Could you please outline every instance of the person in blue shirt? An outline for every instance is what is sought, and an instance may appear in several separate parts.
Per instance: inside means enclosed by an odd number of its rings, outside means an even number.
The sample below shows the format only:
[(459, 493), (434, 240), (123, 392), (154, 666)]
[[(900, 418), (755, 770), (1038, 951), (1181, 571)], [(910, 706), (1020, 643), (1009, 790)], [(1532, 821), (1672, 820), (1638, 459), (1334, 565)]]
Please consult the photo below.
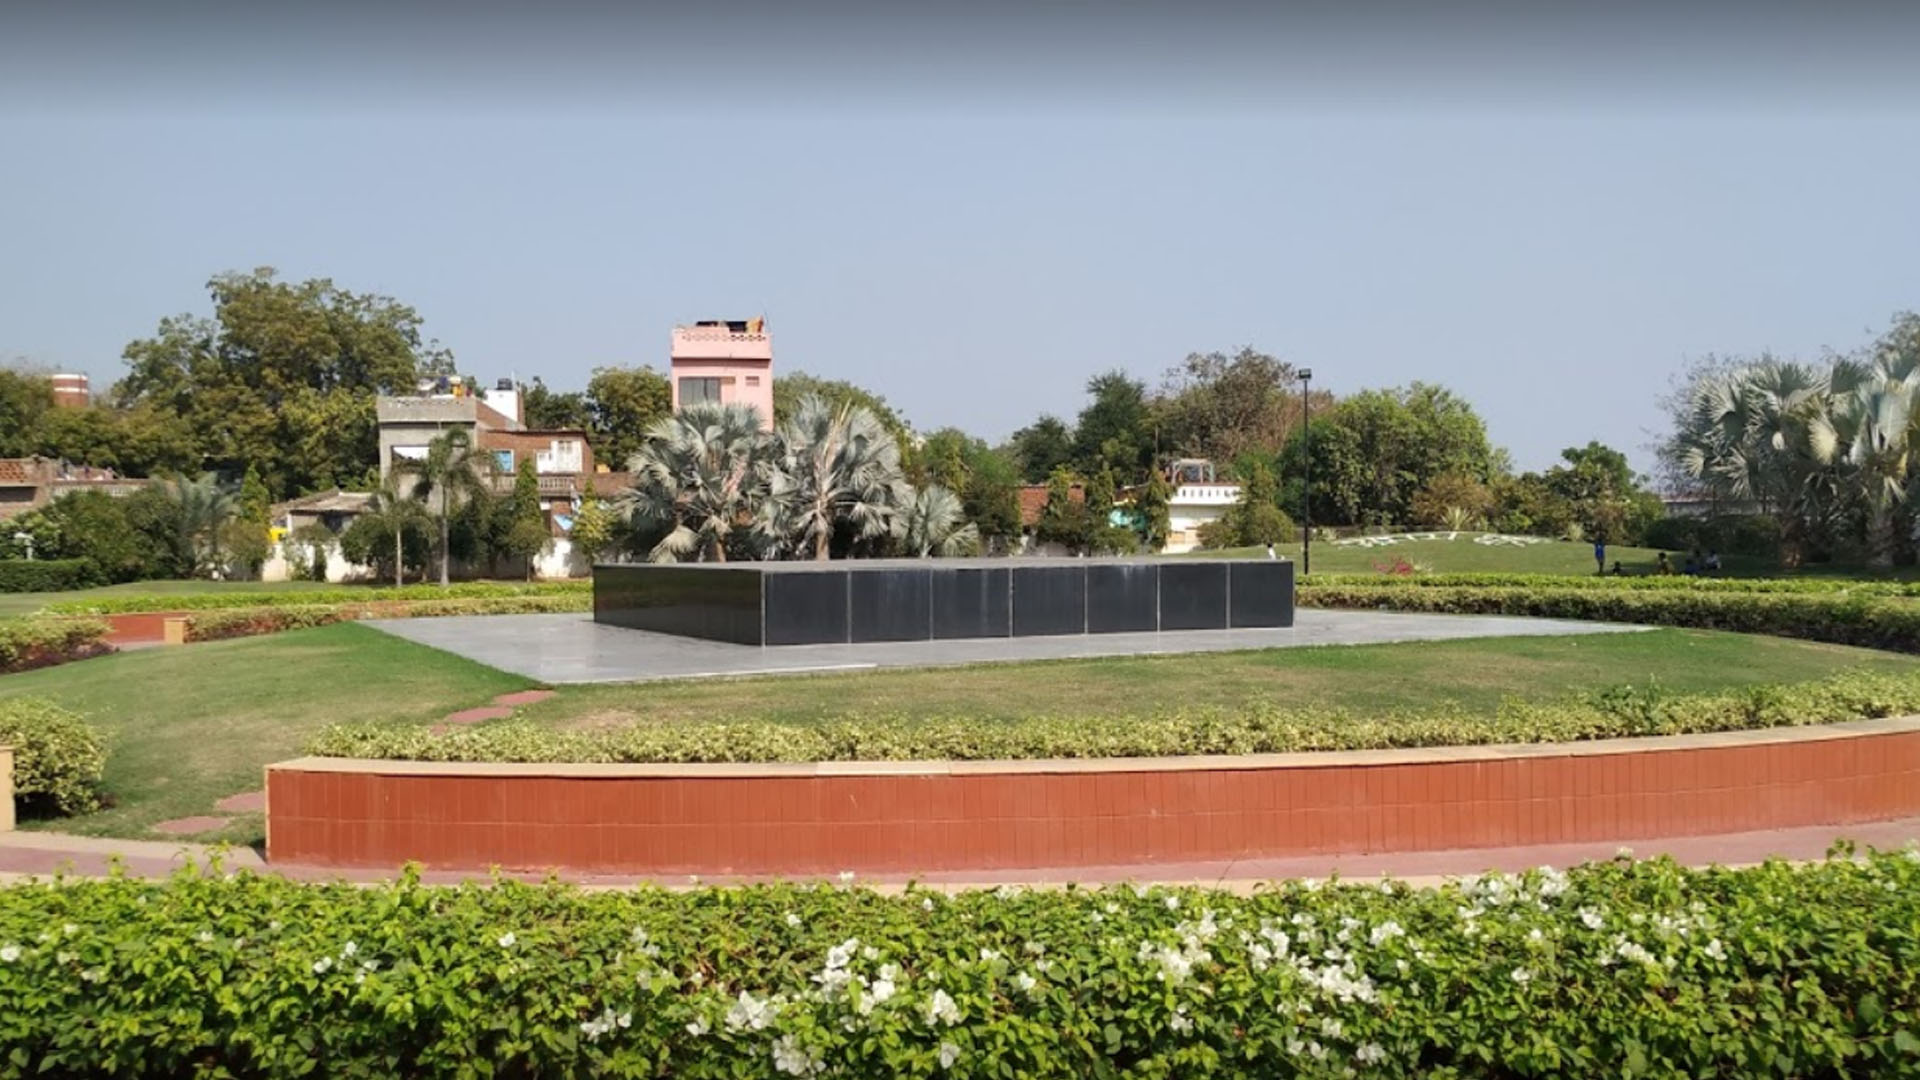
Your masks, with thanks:
[(1604, 540), (1597, 540), (1594, 545), (1593, 551), (1597, 566), (1597, 574), (1604, 575), (1606, 571), (1606, 546)]

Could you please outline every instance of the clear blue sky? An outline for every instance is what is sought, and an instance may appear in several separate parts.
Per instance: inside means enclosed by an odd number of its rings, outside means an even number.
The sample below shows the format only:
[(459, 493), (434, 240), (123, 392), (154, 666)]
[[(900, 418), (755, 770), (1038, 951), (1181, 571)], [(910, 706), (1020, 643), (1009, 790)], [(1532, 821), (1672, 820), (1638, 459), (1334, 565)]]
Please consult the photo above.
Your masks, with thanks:
[(0, 355), (117, 379), (122, 347), (170, 313), (207, 311), (203, 283), (214, 272), (265, 265), (410, 302), (468, 372), (578, 387), (597, 364), (664, 363), (669, 326), (696, 318), (768, 315), (780, 366), (854, 381), (881, 393), (921, 429), (951, 424), (998, 439), (1045, 411), (1072, 416), (1088, 376), (1116, 365), (1153, 381), (1188, 352), (1254, 346), (1308, 366), (1334, 391), (1436, 380), (1470, 399), (1524, 468), (1592, 437), (1641, 453), (1660, 420), (1654, 402), (1683, 360), (1706, 352), (1816, 354), (1865, 342), (1899, 309), (1920, 307), (1920, 83), (1891, 23), (1769, 24), (1744, 41), (1704, 22), (1657, 33), (1632, 20), (1482, 32), (1142, 19), (1024, 26), (1006, 14), (874, 28), (853, 18), (803, 25), (744, 10), (753, 40), (728, 46), (721, 28), (628, 19), (388, 25), (352, 8), (339, 26), (223, 22), (209, 9), (165, 23), (19, 17), (0, 25)]

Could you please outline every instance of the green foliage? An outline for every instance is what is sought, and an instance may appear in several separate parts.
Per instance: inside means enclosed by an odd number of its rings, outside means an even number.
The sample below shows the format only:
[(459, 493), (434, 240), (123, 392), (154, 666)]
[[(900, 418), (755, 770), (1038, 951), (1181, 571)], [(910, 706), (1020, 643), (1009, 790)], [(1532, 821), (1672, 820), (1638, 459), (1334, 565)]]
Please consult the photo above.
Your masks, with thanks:
[(1135, 506), (1144, 530), (1143, 545), (1150, 552), (1157, 552), (1164, 546), (1171, 530), (1170, 505), (1174, 490), (1164, 473), (1156, 469), (1135, 497)]
[(109, 629), (105, 623), (90, 619), (31, 617), (15, 619), (0, 619), (0, 674), (62, 663), (95, 655), (108, 650), (103, 640)]
[(1012, 720), (914, 715), (843, 715), (818, 721), (716, 719), (589, 730), (559, 730), (522, 721), (499, 722), (436, 735), (417, 725), (341, 724), (322, 730), (307, 746), (314, 755), (378, 759), (622, 763), (932, 760), (1003, 760), (1221, 755), (1554, 742), (1790, 727), (1920, 712), (1920, 674), (1848, 673), (1819, 681), (1703, 694), (1665, 694), (1650, 686), (1629, 695), (1601, 694), (1561, 701), (1509, 701), (1490, 711), (1452, 705), (1406, 713), (1365, 713), (1255, 701), (1233, 708), (1184, 708), (1143, 715), (1030, 714)]
[(1113, 470), (1121, 482), (1131, 483), (1143, 477), (1152, 464), (1155, 451), (1151, 416), (1144, 384), (1117, 369), (1092, 377), (1086, 387), (1090, 402), (1079, 415), (1073, 437), (1072, 450), (1074, 464), (1083, 475), (1092, 476), (1104, 468)]
[(1782, 537), (1779, 522), (1771, 517), (1759, 515), (1725, 515), (1708, 518), (1669, 517), (1656, 520), (1646, 531), (1643, 542), (1648, 547), (1677, 552), (1698, 550), (1776, 560), (1780, 559)]
[(1322, 584), (1318, 579), (1298, 587), (1297, 602), (1305, 606), (1505, 615), (1592, 620), (1767, 634), (1906, 652), (1920, 652), (1920, 607), (1904, 601), (1878, 599), (1869, 592), (1799, 592), (1701, 588), (1638, 588), (1484, 585), (1424, 585), (1377, 581), (1370, 583)]
[[(456, 553), (452, 536), (454, 515), (466, 507), (478, 512), (489, 499), (488, 481), (495, 467), (493, 457), (476, 446), (469, 431), (455, 428), (431, 440), (424, 458), (395, 463), (394, 470), (413, 483), (409, 496), (426, 504), (440, 531), (439, 557), (440, 583), (444, 587), (450, 583), (450, 564)], [(482, 515), (480, 522), (484, 534), (487, 520)]]
[(1487, 484), (1475, 477), (1457, 472), (1435, 476), (1413, 497), (1411, 522), (1423, 528), (1474, 528), (1490, 519), (1494, 510), (1495, 498)]
[(617, 534), (620, 522), (606, 502), (596, 496), (588, 495), (583, 498), (580, 511), (575, 515), (569, 536), (574, 548), (590, 564), (604, 554), (611, 554), (615, 549), (618, 539)]
[(89, 558), (68, 559), (0, 560), (0, 593), (50, 592), (71, 590), (96, 586), (103, 583), (98, 569)]
[[(592, 436), (593, 411), (588, 396), (580, 391), (557, 392), (548, 388), (537, 375), (530, 386), (523, 383), (520, 387), (523, 421), (528, 428), (536, 430), (576, 429), (588, 432)], [(600, 452), (600, 446), (595, 444), (596, 455)]]
[(376, 604), (403, 601), (559, 596), (573, 597), (578, 610), (589, 610), (592, 585), (586, 580), (525, 583), (493, 582), (463, 582), (445, 588), (421, 584), (398, 587), (345, 586), (328, 589), (310, 589), (293, 594), (271, 591), (231, 591), (154, 595), (111, 595), (47, 605), (49, 613), (68, 615), (95, 615), (169, 611), (201, 611), (288, 606), (296, 596), (299, 605)]
[(180, 508), (157, 488), (148, 488), (123, 499), (98, 491), (71, 492), (7, 522), (7, 529), (32, 535), (36, 557), (51, 559), (85, 559), (98, 568), (100, 576), (110, 583), (180, 576), (191, 566), (181, 540)]
[(106, 753), (99, 735), (77, 715), (42, 699), (0, 699), (0, 746), (12, 746), (14, 758), (13, 795), (30, 810), (44, 806), (62, 815), (82, 814), (99, 808), (104, 802), (101, 785)]
[(37, 451), (35, 436), (42, 418), (55, 410), (51, 379), (39, 372), (0, 367), (0, 457), (25, 457)]
[(495, 512), (503, 516), (500, 547), (501, 553), (510, 558), (527, 560), (528, 578), (532, 577), (532, 561), (551, 543), (551, 532), (545, 514), (540, 507), (538, 480), (533, 460), (521, 459), (510, 497), (499, 504)]
[(1078, 485), (1072, 472), (1061, 466), (1048, 478), (1047, 498), (1035, 527), (1035, 538), (1043, 543), (1058, 543), (1075, 552), (1085, 549), (1090, 541), (1093, 523), (1083, 499), (1073, 499), (1073, 491)]
[(1010, 441), (1010, 453), (1017, 463), (1022, 479), (1027, 483), (1045, 483), (1056, 470), (1072, 464), (1074, 433), (1060, 418), (1044, 413), (1033, 424), (1014, 433)]
[(646, 441), (635, 457), (632, 486), (620, 501), (636, 532), (659, 536), (647, 554), (652, 561), (668, 562), (692, 555), (712, 562), (727, 559), (729, 540), (760, 513), (766, 500), (772, 440), (763, 432), (752, 409), (739, 405), (699, 404), (658, 420), (646, 433)]
[(672, 412), (671, 387), (665, 374), (643, 367), (604, 367), (595, 369), (587, 384), (586, 399), (590, 421), (588, 428), (596, 458), (615, 470), (624, 470), (641, 450), (648, 430)]
[(587, 611), (591, 606), (591, 595), (574, 592), (545, 595), (450, 597), (436, 588), (428, 599), (263, 605), (244, 608), (218, 609), (191, 614), (187, 620), (187, 640), (196, 642), (269, 634), (365, 618), (401, 618), (470, 615), (529, 614)]
[[(1417, 382), (1405, 389), (1367, 390), (1342, 400), (1323, 413), (1316, 413), (1311, 425), (1311, 463), (1314, 522), (1339, 525), (1397, 525), (1412, 519), (1414, 496), (1437, 477), (1451, 472), (1484, 479), (1497, 474), (1503, 466), (1502, 458), (1489, 443), (1484, 424), (1469, 404), (1442, 387)], [(1306, 464), (1302, 433), (1296, 432), (1283, 456), (1282, 472), (1297, 478)]]
[(124, 352), (130, 371), (114, 391), (115, 403), (177, 420), (193, 441), (193, 466), (232, 476), (254, 466), (273, 497), (331, 488), (363, 472), (376, 457), (375, 395), (411, 390), (417, 372), (446, 364), (444, 352), (422, 342), (420, 317), (413, 309), (386, 297), (348, 292), (323, 279), (294, 283), (279, 281), (271, 269), (245, 274), (224, 274), (207, 283), (214, 309), (212, 319), (183, 315), (163, 320), (153, 337), (131, 342)]
[(1300, 422), (1301, 412), (1295, 366), (1246, 346), (1230, 357), (1220, 352), (1189, 355), (1182, 364), (1167, 373), (1161, 393), (1153, 403), (1164, 443), (1179, 455), (1229, 463), (1251, 452), (1271, 461)]
[(909, 455), (905, 464), (910, 481), (922, 488), (937, 484), (959, 495), (964, 519), (973, 525), (984, 545), (1004, 545), (1019, 536), (1021, 529), (1018, 495), (1021, 480), (1016, 463), (1007, 453), (998, 450), (956, 428), (943, 428), (928, 435)]
[(1288, 882), (1249, 896), (1166, 887), (899, 893), (799, 885), (591, 892), (560, 884), (431, 887), (414, 874), (377, 886), (314, 885), (190, 866), (165, 883), (113, 880), (17, 886), (0, 897), (0, 1042), (7, 1076), (674, 1076), (701, 1080), (777, 1076), (1037, 1078), (1223, 1076), (1485, 1077), (1558, 1076), (1896, 1076), (1914, 1071), (1920, 998), (1920, 863), (1905, 853), (1723, 870), (1619, 859), (1562, 873), (1492, 874), (1434, 889)]
[(1263, 459), (1252, 457), (1241, 467), (1241, 494), (1239, 500), (1216, 522), (1202, 529), (1202, 542), (1208, 547), (1236, 547), (1291, 543), (1298, 541), (1298, 532), (1292, 520), (1277, 504), (1278, 486), (1271, 470)]
[(911, 432), (910, 426), (882, 396), (846, 381), (821, 378), (797, 369), (776, 375), (773, 388), (774, 412), (773, 422), (777, 428), (796, 415), (802, 402), (810, 398), (819, 398), (836, 410), (851, 406), (867, 409), (898, 442), (902, 453), (906, 452)]

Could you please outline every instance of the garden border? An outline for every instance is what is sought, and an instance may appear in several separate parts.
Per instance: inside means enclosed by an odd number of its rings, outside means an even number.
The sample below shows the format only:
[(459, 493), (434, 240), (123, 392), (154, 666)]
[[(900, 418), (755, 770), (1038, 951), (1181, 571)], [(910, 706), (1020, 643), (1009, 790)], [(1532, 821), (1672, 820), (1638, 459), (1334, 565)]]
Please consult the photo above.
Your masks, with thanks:
[(1638, 839), (1873, 821), (1920, 814), (1920, 715), (1815, 726), (1565, 743), (1204, 757), (773, 764), (520, 764), (299, 758), (266, 767), (268, 856), (274, 862), (388, 870), (415, 861), (437, 868), (502, 868), (633, 874), (834, 874), (1112, 866), (1325, 854), (1351, 854)]

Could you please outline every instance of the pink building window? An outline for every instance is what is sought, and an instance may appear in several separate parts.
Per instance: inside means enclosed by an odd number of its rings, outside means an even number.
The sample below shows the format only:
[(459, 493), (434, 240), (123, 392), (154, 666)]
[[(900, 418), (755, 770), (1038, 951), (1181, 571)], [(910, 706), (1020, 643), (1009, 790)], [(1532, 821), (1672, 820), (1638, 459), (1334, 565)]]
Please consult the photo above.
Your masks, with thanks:
[(679, 403), (683, 407), (695, 404), (710, 403), (718, 404), (721, 400), (721, 379), (716, 377), (686, 377), (679, 380)]

